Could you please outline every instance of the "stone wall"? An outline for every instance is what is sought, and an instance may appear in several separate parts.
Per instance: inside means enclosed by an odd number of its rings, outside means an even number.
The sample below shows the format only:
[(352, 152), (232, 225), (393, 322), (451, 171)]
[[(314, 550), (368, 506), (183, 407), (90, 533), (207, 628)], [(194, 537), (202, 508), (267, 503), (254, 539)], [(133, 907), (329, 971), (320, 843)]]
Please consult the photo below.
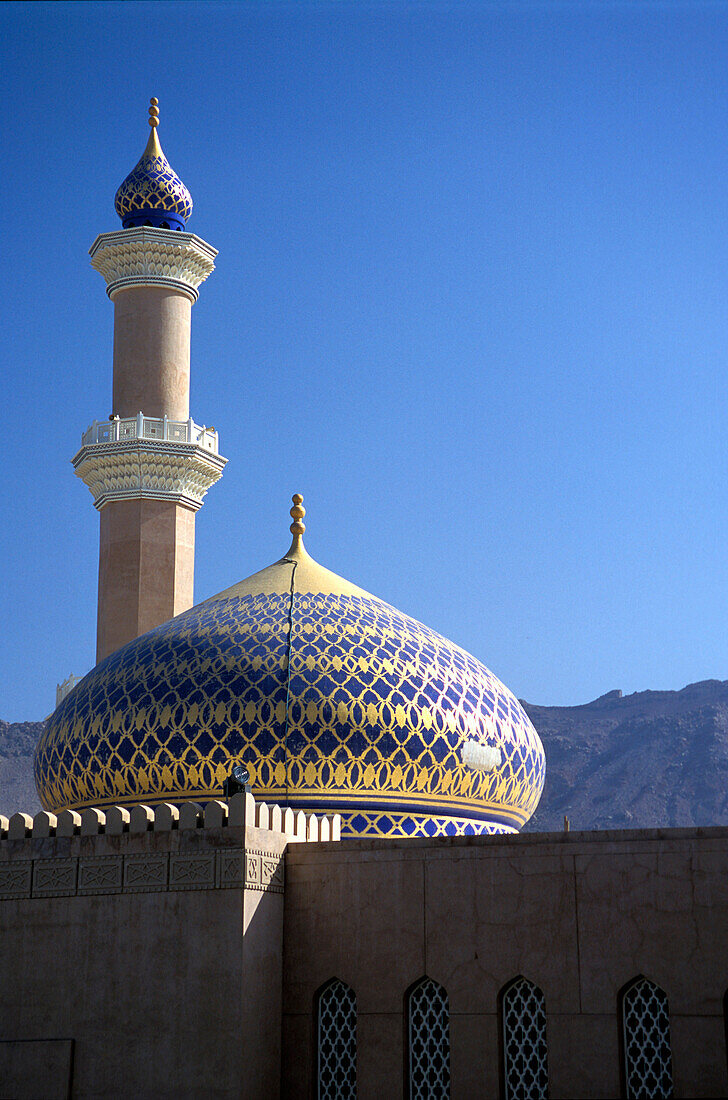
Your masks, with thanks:
[(287, 844), (338, 834), (339, 818), (319, 818), (254, 803), (250, 795), (237, 795), (227, 804), (119, 808), (14, 817), (0, 822), (0, 992), (0, 1095), (16, 1098), (183, 1097), (275, 1097), (279, 1091), (284, 854)]
[(522, 974), (544, 991), (550, 1095), (553, 1099), (621, 1096), (619, 998), (622, 988), (641, 973), (661, 987), (668, 997), (675, 1097), (728, 1096), (723, 1004), (728, 978), (728, 828), (398, 841), (355, 841), (291, 848), (286, 857), (284, 976), (283, 1095), (296, 1100), (313, 1097), (316, 994), (333, 976), (348, 984), (356, 994), (359, 1097), (402, 1097), (406, 1046), (404, 1015), (405, 992), (425, 974), (443, 986), (449, 998), (452, 1100), (502, 1096), (499, 995), (511, 980)]
[(439, 984), (446, 1000), (452, 1099), (471, 1100), (502, 1095), (501, 996), (520, 974), (543, 993), (549, 1088), (553, 1100), (623, 1096), (620, 993), (641, 974), (667, 994), (675, 1097), (728, 1096), (723, 1000), (728, 984), (728, 834), (727, 828), (414, 840), (338, 840), (339, 821), (256, 804), (241, 794), (228, 804), (119, 808), (0, 820), (0, 1095), (35, 1098), (156, 1096), (310, 1100), (315, 1092), (317, 994), (336, 978), (355, 993), (356, 1075), (360, 1100), (405, 1096), (406, 995), (424, 976)]

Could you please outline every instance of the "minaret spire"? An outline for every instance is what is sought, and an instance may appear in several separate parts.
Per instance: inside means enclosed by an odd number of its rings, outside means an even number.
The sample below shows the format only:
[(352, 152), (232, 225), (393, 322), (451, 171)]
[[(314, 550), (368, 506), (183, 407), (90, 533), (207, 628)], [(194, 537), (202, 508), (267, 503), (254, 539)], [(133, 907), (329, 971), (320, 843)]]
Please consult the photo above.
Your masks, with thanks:
[(104, 277), (114, 308), (114, 337), (112, 406), (109, 420), (95, 421), (83, 436), (81, 449), (73, 460), (76, 473), (89, 486), (100, 514), (100, 543), (97, 662), (133, 638), (189, 608), (193, 602), (195, 515), (208, 488), (220, 478), (226, 460), (219, 455), (217, 432), (194, 423), (189, 408), (191, 310), (201, 284), (214, 269), (215, 248), (184, 228), (192, 209), (192, 196), (166, 160), (157, 136), (159, 117), (158, 99), (151, 98), (149, 110), (150, 137), (141, 159), (117, 190), (115, 204), (124, 228), (97, 237), (90, 250), (92, 266)]

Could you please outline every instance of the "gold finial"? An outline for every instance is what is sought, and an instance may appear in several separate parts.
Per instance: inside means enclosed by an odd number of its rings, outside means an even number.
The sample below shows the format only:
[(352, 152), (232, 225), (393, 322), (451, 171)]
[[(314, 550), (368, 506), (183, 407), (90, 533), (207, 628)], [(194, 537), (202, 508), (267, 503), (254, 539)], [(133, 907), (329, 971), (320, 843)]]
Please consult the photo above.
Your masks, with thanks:
[(290, 526), (291, 533), (295, 536), (302, 536), (305, 531), (305, 525), (302, 521), (307, 511), (302, 506), (303, 496), (299, 494), (294, 494), (292, 498), (293, 506), (290, 510), (290, 514), (294, 521)]
[(156, 128), (159, 124), (159, 115), (158, 100), (155, 96), (150, 99), (149, 116), (149, 125)]

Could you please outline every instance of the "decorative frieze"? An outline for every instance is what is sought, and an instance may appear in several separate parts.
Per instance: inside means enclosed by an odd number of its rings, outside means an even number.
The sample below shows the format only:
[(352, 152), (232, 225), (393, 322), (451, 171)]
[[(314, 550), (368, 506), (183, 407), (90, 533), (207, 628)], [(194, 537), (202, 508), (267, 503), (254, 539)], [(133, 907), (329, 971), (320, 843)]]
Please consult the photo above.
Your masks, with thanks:
[(168, 287), (182, 291), (194, 302), (198, 296), (198, 287), (212, 273), (217, 250), (194, 234), (151, 227), (138, 227), (104, 234), (97, 237), (89, 251), (92, 265), (106, 281), (108, 294), (111, 299), (116, 292), (134, 286), (155, 286)]
[(195, 443), (175, 443), (150, 439), (133, 439), (127, 442), (95, 443), (84, 445), (72, 460), (77, 476), (83, 480), (93, 495), (95, 507), (99, 510), (110, 501), (142, 498), (174, 501), (197, 511), (202, 505), (205, 494), (221, 476), (227, 460), (203, 446)]
[(284, 856), (272, 851), (239, 848), (190, 854), (168, 853), (141, 853), (0, 861), (0, 899), (34, 898), (220, 889), (247, 889), (284, 893)]

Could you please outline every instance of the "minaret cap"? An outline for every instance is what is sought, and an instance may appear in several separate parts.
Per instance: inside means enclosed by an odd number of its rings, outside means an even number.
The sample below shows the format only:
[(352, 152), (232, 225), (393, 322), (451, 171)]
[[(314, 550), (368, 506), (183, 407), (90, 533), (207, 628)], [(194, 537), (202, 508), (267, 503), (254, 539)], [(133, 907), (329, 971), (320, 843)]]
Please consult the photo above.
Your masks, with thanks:
[(115, 207), (124, 228), (147, 226), (182, 231), (192, 211), (192, 199), (189, 191), (169, 163), (161, 147), (157, 134), (159, 119), (158, 98), (152, 97), (150, 101), (148, 122), (151, 128), (147, 145), (139, 162), (118, 189), (115, 199)]

